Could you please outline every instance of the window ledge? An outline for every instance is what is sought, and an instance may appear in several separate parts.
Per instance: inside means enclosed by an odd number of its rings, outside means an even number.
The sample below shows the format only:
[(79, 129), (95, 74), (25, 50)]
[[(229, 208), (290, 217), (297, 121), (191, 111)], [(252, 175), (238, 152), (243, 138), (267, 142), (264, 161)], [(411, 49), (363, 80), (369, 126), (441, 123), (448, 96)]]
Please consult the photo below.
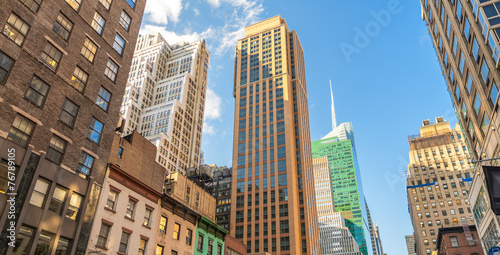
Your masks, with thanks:
[(104, 209), (113, 213), (116, 213), (116, 211), (110, 208), (105, 206)]
[(148, 229), (151, 229), (151, 227), (143, 224), (142, 226)]
[(105, 247), (99, 246), (100, 245), (95, 245), (96, 248), (101, 249), (106, 251), (109, 250)]
[(133, 222), (135, 222), (135, 220), (127, 216), (124, 216), (124, 218)]

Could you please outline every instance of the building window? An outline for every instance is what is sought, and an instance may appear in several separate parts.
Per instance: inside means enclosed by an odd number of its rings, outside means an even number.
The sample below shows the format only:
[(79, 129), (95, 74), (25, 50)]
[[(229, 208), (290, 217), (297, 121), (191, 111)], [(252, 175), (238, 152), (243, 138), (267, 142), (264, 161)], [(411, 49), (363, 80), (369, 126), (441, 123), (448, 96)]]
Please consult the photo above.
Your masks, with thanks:
[(85, 88), (88, 78), (88, 74), (80, 68), (81, 67), (76, 66), (72, 77), (69, 83), (74, 88), (81, 93), (82, 93)]
[(97, 50), (97, 46), (91, 39), (87, 37), (82, 48), (81, 53), (82, 55), (92, 63), (93, 61)]
[(108, 11), (112, 2), (112, 0), (99, 0), (100, 4), (101, 3)]
[(21, 46), (29, 29), (30, 29), (30, 26), (16, 15), (13, 13), (11, 13), (6, 23), (2, 32), (3, 34), (13, 41), (18, 45)]
[(217, 246), (217, 255), (222, 255), (222, 246), (223, 245), (219, 244)]
[(41, 4), (42, 0), (18, 0), (21, 2), (33, 12), (36, 13), (38, 9)]
[(38, 178), (35, 185), (30, 201), (30, 204), (42, 208), (44, 207), (45, 200), (48, 189), (50, 185), (50, 182), (42, 178)]
[(450, 237), (451, 247), (459, 247), (459, 245), (458, 240), (456, 236), (452, 236)]
[(481, 188), (481, 189), (476, 200), (476, 202), (473, 208), (472, 207), (475, 219), (478, 225), (480, 225), (488, 209), (488, 205), (486, 195), (483, 188)]
[(67, 99), (66, 99), (63, 105), (59, 118), (61, 121), (70, 127), (73, 127), (79, 108), (79, 106), (75, 104), (71, 101)]
[[(200, 234), (198, 237), (198, 241), (197, 248), (199, 251), (203, 251), (203, 248), (204, 236)], [(236, 238), (238, 238), (237, 236)]]
[(0, 51), (0, 84), (5, 84), (6, 80), (14, 62), (13, 59), (12, 59)]
[(97, 242), (96, 246), (107, 248), (107, 244), (109, 235), (111, 228), (111, 226), (104, 223), (102, 223), (101, 226)]
[(160, 245), (157, 245), (155, 253), (155, 255), (163, 255), (163, 253), (164, 247)]
[(36, 232), (35, 229), (25, 226), (21, 226), (18, 235), (16, 239), (16, 244), (13, 250), (13, 254), (29, 254), (28, 249), (29, 251), (30, 241), (32, 238), (34, 233)]
[(67, 40), (72, 30), (73, 24), (66, 16), (61, 13), (59, 13), (58, 18), (57, 16), (56, 21), (53, 26), (53, 30), (65, 40)]
[(46, 231), (41, 231), (36, 248), (35, 247), (36, 254), (50, 254), (50, 247), (51, 247), (54, 236), (55, 235), (51, 233)]
[(120, 158), (122, 158), (124, 150), (122, 147), (119, 147), (117, 156)]
[(180, 236), (180, 231), (181, 225), (179, 223), (175, 223), (174, 227), (173, 236), (174, 239), (179, 240)]
[(82, 1), (83, 0), (66, 0), (67, 3), (76, 11), (78, 11), (81, 5)]
[(91, 121), (87, 134), (87, 138), (93, 141), (93, 142), (97, 143), (99, 142), (103, 127), (103, 124), (99, 121), (94, 118), (92, 118)]
[(213, 240), (209, 239), (208, 244), (208, 253), (206, 254), (213, 254)]
[(44, 103), (49, 90), (50, 86), (36, 76), (33, 76), (33, 77), (27, 90), (25, 95), (25, 99), (31, 103), (39, 107), (42, 107)]
[(106, 21), (98, 12), (95, 12), (91, 25), (96, 32), (100, 35), (102, 35), (103, 29), (105, 25)]
[(124, 29), (128, 31), (129, 30), (130, 22), (131, 24), (131, 19), (129, 15), (124, 11), (123, 10), (120, 18), (120, 23), (123, 27)]
[(494, 82), (492, 86), (492, 88), (490, 94), (490, 100), (492, 104), (493, 108), (496, 104), (498, 95), (498, 88), (496, 82)]
[(102, 87), (100, 89), (96, 103), (99, 107), (106, 111), (107, 111), (110, 100), (111, 95), (110, 92)]
[(63, 206), (65, 202), (68, 191), (67, 189), (60, 186), (56, 186), (49, 205), (49, 211), (51, 211), (57, 214), (60, 214), (62, 210)]
[(159, 225), (159, 229), (161, 233), (166, 233), (167, 218), (165, 216), (161, 216), (160, 224)]
[(187, 229), (186, 234), (186, 243), (187, 245), (191, 245), (192, 243), (192, 235), (193, 231), (191, 229)]
[(126, 1), (130, 6), (130, 7), (134, 8), (135, 6), (136, 0), (126, 0)]
[(82, 174), (86, 176), (88, 176), (93, 165), (94, 159), (94, 157), (90, 156), (90, 155), (83, 151), (82, 151), (80, 159), (77, 166), (77, 172)]
[[(9, 166), (8, 161), (4, 160), (0, 160), (0, 194), (4, 194), (7, 193), (7, 192), (9, 185), (8, 186), (9, 178)], [(17, 173), (17, 168), (11, 172), (13, 173)]]
[(106, 207), (112, 210), (115, 210), (115, 206), (117, 201), (118, 193), (117, 191), (111, 189), (109, 192), (106, 204)]
[(135, 200), (131, 199), (129, 199), (126, 212), (126, 217), (127, 217), (131, 219), (135, 218), (134, 217), (135, 210), (136, 204), (137, 202)]
[(105, 75), (114, 82), (115, 81), (118, 70), (118, 65), (110, 59), (108, 59), (108, 61), (105, 72)]
[(143, 225), (149, 227), (151, 223), (152, 210), (148, 208), (146, 208), (144, 218)]
[(123, 254), (127, 254), (129, 240), (130, 238), (130, 233), (123, 231), (122, 234), (121, 238), (118, 252), (125, 253)]
[(488, 78), (489, 72), (489, 67), (487, 63), (486, 59), (484, 59), (482, 64), (481, 71), (481, 76), (485, 85), (487, 85)]
[(171, 250), (171, 255), (178, 255), (178, 252), (174, 250)]
[(120, 55), (123, 53), (123, 49), (125, 45), (125, 40), (117, 33), (114, 40), (113, 47)]
[(46, 158), (51, 161), (57, 164), (59, 164), (61, 161), (67, 145), (67, 142), (61, 138), (55, 135), (53, 135), (50, 142), (47, 152)]
[(50, 43), (47, 42), (42, 53), (41, 57), (41, 61), (54, 71), (56, 70), (61, 59), (62, 55), (62, 53), (54, 46)]
[(279, 174), (278, 182), (279, 186), (286, 186), (287, 184), (287, 175), (285, 174), (281, 174), (280, 176)]
[(78, 218), (81, 205), (81, 204), (83, 200), (83, 196), (73, 192), (70, 199), (68, 208), (67, 210), (66, 217), (73, 220), (77, 220)]
[(482, 238), (485, 250), (489, 251), (493, 246), (497, 245), (500, 241), (500, 235), (497, 228), (494, 220), (492, 220), (489, 225), (484, 234)]
[(147, 242), (148, 240), (141, 238), (140, 240), (138, 254), (140, 255), (144, 255), (146, 250), (147, 244)]

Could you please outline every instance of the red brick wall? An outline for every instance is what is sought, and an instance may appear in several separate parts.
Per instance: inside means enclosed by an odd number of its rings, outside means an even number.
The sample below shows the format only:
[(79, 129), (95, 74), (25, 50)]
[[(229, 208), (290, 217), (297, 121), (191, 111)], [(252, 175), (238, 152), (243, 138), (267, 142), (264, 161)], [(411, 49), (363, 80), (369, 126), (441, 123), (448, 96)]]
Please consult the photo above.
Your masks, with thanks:
[[(480, 240), (476, 231), (471, 231), (474, 240), (476, 240), (474, 246), (469, 246), (465, 236), (464, 232), (454, 233), (446, 233), (442, 236), (441, 247), (440, 245), (439, 255), (444, 255), (467, 254), (472, 254), (477, 253), (480, 255), (484, 255), (481, 243), (477, 240)], [(451, 247), (451, 242), (449, 237), (456, 236), (458, 240), (459, 246), (457, 247)]]

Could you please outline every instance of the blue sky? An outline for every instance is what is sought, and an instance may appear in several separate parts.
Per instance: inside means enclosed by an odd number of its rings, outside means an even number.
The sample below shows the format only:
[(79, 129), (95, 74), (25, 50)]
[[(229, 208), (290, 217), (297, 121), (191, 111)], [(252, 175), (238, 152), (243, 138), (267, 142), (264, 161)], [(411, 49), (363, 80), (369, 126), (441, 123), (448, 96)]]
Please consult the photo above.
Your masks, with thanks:
[[(181, 40), (191, 41), (202, 38), (206, 40), (211, 53), (203, 141), (202, 149), (205, 153), (205, 163), (231, 166), (233, 129), (234, 99), (232, 95), (234, 55), (234, 47), (238, 39), (243, 36), (244, 26), (280, 14), (286, 21), (290, 29), (297, 31), (305, 53), (311, 132), (312, 139), (316, 141), (331, 130), (330, 100), (328, 80), (332, 79), (338, 123), (349, 122), (353, 123), (365, 195), (375, 223), (379, 224), (384, 251), (390, 255), (407, 254), (404, 235), (413, 233), (409, 215), (403, 173), (408, 167), (408, 135), (418, 134), (422, 120), (442, 116), (454, 125), (456, 119), (441, 71), (425, 25), (420, 16), (420, 6), (418, 1), (403, 0), (341, 1), (337, 0), (321, 1), (275, 0), (271, 1), (253, 0), (148, 0), (141, 33), (160, 31), (169, 42), (174, 43)], [(380, 20), (373, 13), (388, 13)]]

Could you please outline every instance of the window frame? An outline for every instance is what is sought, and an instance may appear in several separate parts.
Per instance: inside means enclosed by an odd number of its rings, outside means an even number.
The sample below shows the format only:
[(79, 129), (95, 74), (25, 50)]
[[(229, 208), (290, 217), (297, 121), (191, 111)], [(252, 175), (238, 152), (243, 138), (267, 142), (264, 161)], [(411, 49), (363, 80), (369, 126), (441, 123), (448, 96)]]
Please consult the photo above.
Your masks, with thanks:
[[(18, 15), (13, 12), (11, 12), (2, 30), (2, 34), (3, 34), (17, 45), (20, 47), (22, 47), (28, 33), (31, 27), (28, 23), (19, 17)], [(15, 27), (16, 23), (18, 23), (17, 20), (20, 20), (22, 23), (20, 28)], [(24, 26), (28, 26), (24, 34), (22, 31)], [(15, 19), (13, 23), (10, 23), (11, 19), (12, 16), (16, 16), (13, 18)], [(21, 35), (22, 39), (19, 43), (17, 40)], [(13, 29), (17, 33), (12, 33)], [(15, 38), (10, 37), (14, 34)], [(10, 29), (7, 28), (7, 26), (10, 26)]]
[[(56, 72), (62, 59), (63, 54), (61, 50), (49, 41), (46, 41), (46, 43), (43, 50), (41, 55), (40, 60), (44, 65), (54, 72)], [(55, 51), (55, 55), (53, 56), (49, 55), (49, 53), (53, 50)], [(47, 59), (52, 59), (52, 61), (48, 62)], [(50, 62), (54, 62), (57, 64), (50, 64)], [(46, 51), (49, 46), (48, 52), (46, 52)]]
[[(107, 112), (107, 110), (108, 110), (112, 95), (111, 92), (102, 86), (101, 85), (99, 92), (98, 91), (98, 96), (96, 102), (97, 105), (103, 110)], [(101, 91), (103, 91), (108, 94), (108, 99), (104, 98), (101, 94)], [(102, 106), (104, 103), (106, 107), (102, 107)]]
[(79, 92), (83, 94), (87, 84), (89, 76), (89, 74), (79, 66), (77, 64), (74, 71), (71, 79), (69, 83), (69, 85)]
[[(24, 96), (24, 99), (31, 103), (39, 108), (43, 108), (45, 102), (47, 97), (50, 90), (50, 85), (48, 84), (37, 76), (33, 74), (33, 76), (28, 87)], [(41, 88), (38, 91), (37, 89), (33, 87), (34, 81), (38, 81), (41, 85), (46, 87), (45, 95), (39, 91), (43, 89)], [(34, 102), (38, 101), (32, 97), (37, 97), (37, 99), (42, 98), (42, 100), (39, 104)], [(28, 95), (30, 91), (32, 91), (29, 96)], [(33, 95), (35, 96), (30, 96)]]
[[(131, 233), (130, 233), (126, 231), (122, 231), (122, 234), (119, 243), (119, 247), (118, 252), (120, 253), (127, 254), (128, 248), (129, 248)], [(126, 238), (126, 242), (124, 242), (124, 238)], [(122, 250), (123, 246), (125, 250)]]
[[(123, 28), (127, 31), (129, 31), (132, 18), (128, 14), (128, 13), (124, 11), (126, 10), (122, 10), (122, 15), (121, 13), (119, 22)], [(128, 22), (126, 22), (126, 21), (123, 17), (124, 13), (127, 18), (128, 16)], [(126, 27), (123, 23), (124, 22), (128, 25)], [(123, 22), (122, 21), (123, 19)]]
[[(112, 47), (121, 57), (123, 55), (124, 49), (126, 45), (126, 41), (123, 36), (122, 36), (117, 32), (115, 35), (115, 36)], [(123, 44), (120, 44), (118, 41), (117, 43), (117, 38), (121, 39), (121, 40)], [(120, 49), (119, 51), (117, 48), (117, 46)]]
[[(82, 4), (83, 0), (66, 0), (66, 2), (74, 11), (79, 12), (80, 9)], [(71, 4), (74, 3), (78, 4), (77, 8), (74, 8), (76, 7)]]
[[(51, 186), (51, 182), (48, 180), (44, 178), (40, 177), (39, 176), (35, 183), (30, 199), (29, 204), (40, 208), (44, 208), (47, 200), (47, 194), (49, 191)], [(33, 203), (33, 195), (36, 194), (37, 194), (43, 197), (41, 205), (39, 207), (38, 205)], [(45, 191), (44, 192), (37, 190), (37, 185), (39, 181), (45, 183), (47, 186)]]
[[(66, 98), (62, 106), (61, 111), (59, 117), (59, 121), (71, 128), (73, 128), (76, 121), (76, 118), (78, 114), (79, 108), (79, 106), (72, 101), (67, 98)], [(74, 104), (73, 105), (73, 107), (76, 106), (76, 112), (74, 115), (66, 109), (65, 110), (66, 103)], [(67, 116), (73, 116), (72, 121), (71, 123), (67, 123), (65, 120), (61, 119), (63, 115), (64, 114)]]
[(0, 67), (0, 71), (4, 71), (5, 73), (5, 75), (3, 79), (4, 80), (0, 79), (0, 84), (1, 84), (5, 85), (9, 75), (15, 62), (15, 60), (8, 55), (1, 51), (0, 52), (0, 62), (3, 62), (2, 59), (6, 58), (9, 63), (10, 61), (10, 67), (9, 65), (8, 70), (4, 69), (4, 68), (1, 64)]
[[(104, 19), (102, 15), (98, 12), (96, 10), (92, 19), (91, 26), (95, 32), (96, 32), (101, 36), (102, 36), (104, 28), (106, 24), (106, 19)], [(96, 16), (98, 18), (100, 18), (100, 20), (96, 20)], [(101, 24), (100, 22), (102, 22), (102, 26)]]
[[(86, 176), (89, 176), (93, 166), (95, 159), (93, 156), (82, 150), (81, 155), (81, 156), (77, 165), (77, 172)], [(90, 166), (87, 165), (89, 157), (90, 158), (91, 158)], [(84, 168), (89, 170), (86, 172), (82, 171)]]
[[(110, 58), (109, 58), (107, 63), (106, 66), (104, 74), (107, 77), (113, 82), (116, 82), (116, 78), (118, 74), (119, 68), (118, 64), (115, 61)], [(116, 65), (116, 71), (114, 71), (110, 68), (110, 64), (115, 66), (113, 66), (114, 69)], [(109, 74), (112, 74), (113, 78), (110, 77)]]
[[(177, 222), (175, 222), (174, 225), (173, 233), (172, 238), (174, 238), (176, 240), (180, 240), (181, 224)], [(177, 232), (176, 230), (177, 227)]]
[[(85, 198), (84, 196), (79, 194), (75, 192), (72, 192), (68, 206), (66, 214), (66, 218), (77, 221), (79, 219), (81, 210), (80, 211), (83, 201), (84, 203)], [(78, 198), (79, 196), (79, 205), (77, 206), (73, 204), (72, 205), (73, 197), (74, 196)], [(68, 215), (72, 212), (76, 212), (73, 217), (70, 215)]]
[[(56, 164), (61, 164), (62, 161), (67, 147), (68, 142), (64, 139), (54, 134), (53, 134), (49, 143), (46, 154), (46, 159)], [(59, 145), (63, 145), (62, 148), (53, 147), (53, 146), (57, 146), (59, 144), (53, 143), (53, 139), (56, 142), (60, 142), (61, 144)], [(59, 155), (59, 159), (56, 161), (53, 157), (52, 159), (51, 155)], [(56, 154), (51, 154), (52, 152)]]
[[(87, 139), (97, 144), (99, 144), (100, 141), (102, 137), (102, 132), (104, 128), (104, 124), (100, 121), (98, 120), (94, 117), (92, 117), (90, 123), (87, 133)], [(101, 127), (100, 132), (96, 132), (95, 125), (97, 123), (101, 124)], [(94, 132), (98, 134), (97, 141), (95, 141), (92, 137), (94, 133)], [(93, 123), (95, 124), (92, 124)]]
[[(81, 55), (91, 63), (93, 63), (95, 59), (95, 57), (97, 53), (98, 47), (96, 43), (91, 39), (87, 36), (82, 47), (82, 49), (80, 52)], [(91, 46), (96, 50), (94, 51), (92, 51), (92, 49), (88, 47)], [(87, 53), (89, 53), (88, 55), (87, 57)]]
[[(126, 218), (134, 219), (136, 209), (137, 205), (137, 201), (136, 200), (129, 197), (129, 198), (125, 215)], [(131, 206), (132, 205), (134, 206)]]
[[(60, 11), (57, 17), (52, 28), (53, 31), (66, 41), (68, 41), (69, 38), (71, 34), (74, 23), (65, 15), (61, 12)], [(67, 32), (67, 36), (66, 37), (61, 34), (61, 33), (56, 30), (62, 31), (66, 31)], [(70, 27), (68, 31), (68, 28), (62, 23), (66, 21), (69, 25), (70, 23)], [(62, 17), (60, 21), (59, 18), (59, 17)], [(56, 29), (56, 25), (58, 26), (57, 30)]]

